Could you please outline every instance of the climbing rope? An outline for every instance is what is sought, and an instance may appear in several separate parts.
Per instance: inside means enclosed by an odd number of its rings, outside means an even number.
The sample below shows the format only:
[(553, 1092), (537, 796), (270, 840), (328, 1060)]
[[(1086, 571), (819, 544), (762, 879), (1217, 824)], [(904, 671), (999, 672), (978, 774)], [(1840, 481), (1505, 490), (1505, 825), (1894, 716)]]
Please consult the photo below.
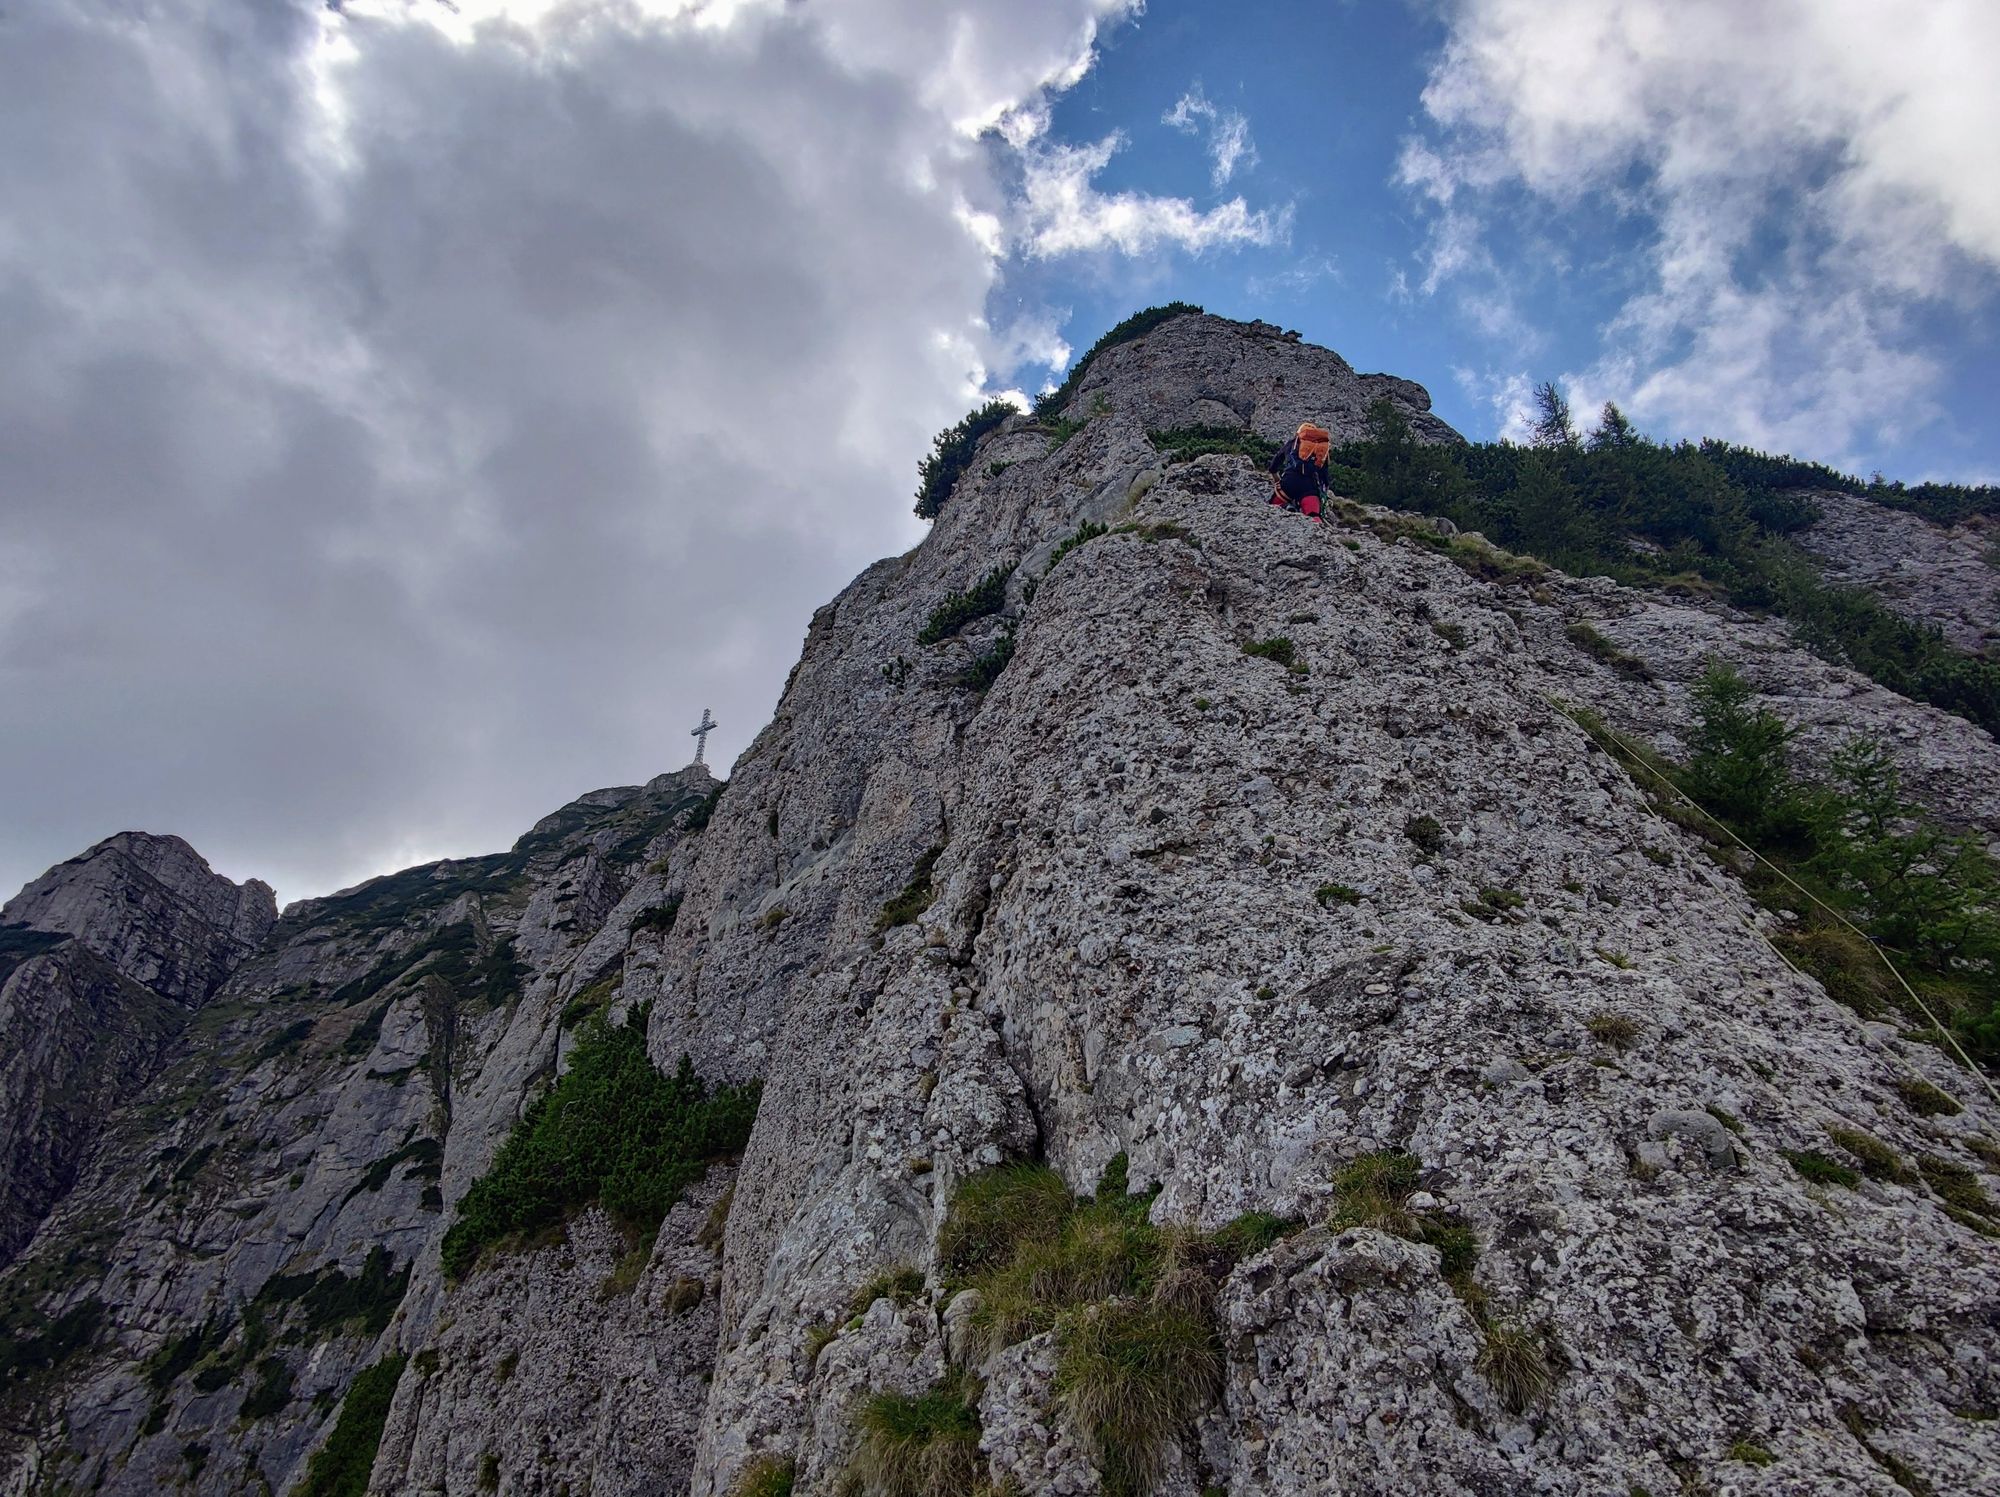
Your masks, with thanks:
[[(1864, 930), (1738, 836), (1725, 822), (1702, 806), (1652, 764), (1628, 739), (1600, 721), (1596, 726), (1622, 750), (1630, 762), (1642, 768), (1675, 799), (1694, 811), (1731, 841), (1842, 926), (1868, 945), (1922, 1014), (1983, 1087), (1996, 1106), (2000, 1106), (2000, 1091), (1960, 1044), (1955, 1034), (1944, 1025), (1876, 940)], [(1751, 927), (1779, 959), (1794, 971), (1806, 976), (1761, 927)], [(1549, 705), (1582, 728), (1574, 712), (1555, 698), (1544, 695)], [(1663, 820), (1649, 802), (1648, 811), (1657, 820)]]

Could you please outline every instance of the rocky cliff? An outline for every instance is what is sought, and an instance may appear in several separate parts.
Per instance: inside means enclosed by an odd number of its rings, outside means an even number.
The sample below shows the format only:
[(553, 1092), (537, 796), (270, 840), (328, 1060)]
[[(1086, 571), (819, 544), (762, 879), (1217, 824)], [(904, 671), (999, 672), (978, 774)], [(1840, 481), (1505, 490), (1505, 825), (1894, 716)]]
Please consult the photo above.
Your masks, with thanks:
[(0, 910), (0, 1265), (12, 1258), (51, 1205), (71, 1187), (83, 1150), (105, 1120), (137, 1096), (158, 1066), (168, 1043), (238, 964), (263, 940), (277, 916), (271, 888), (253, 879), (240, 887), (216, 874), (179, 838), (127, 833), (108, 839), (28, 885)]
[[(1784, 958), (1771, 911), (1577, 722), (1580, 710), (1668, 752), (1685, 743), (1704, 661), (1736, 660), (1816, 759), (1858, 729), (1889, 744), (1915, 794), (1987, 838), (2000, 837), (2000, 748), (1979, 729), (1807, 654), (1775, 620), (1536, 567), (1408, 517), (1346, 505), (1323, 527), (1268, 509), (1256, 469), (1228, 453), (1168, 463), (1148, 433), (1191, 426), (1277, 436), (1309, 416), (1356, 435), (1367, 401), (1386, 394), (1429, 439), (1450, 439), (1422, 392), (1256, 325), (1188, 315), (1093, 358), (1056, 429), (1018, 417), (987, 438), (922, 546), (871, 568), (817, 614), (775, 716), (719, 789), (697, 771), (578, 801), (498, 857), (419, 869), (287, 912), (167, 1042), (158, 1076), (120, 1106), (5, 1282), (21, 1345), (4, 1388), (9, 1491), (291, 1490), (370, 1399), (369, 1491), (551, 1493), (942, 1491), (1253, 1493), (2000, 1491), (1998, 1114), (1978, 1078), (1893, 1013), (1865, 1020)], [(599, 1011), (643, 1015), (654, 1062), (764, 1089), (741, 1162), (715, 1161), (648, 1237), (595, 1206), (448, 1277), (439, 1258), (453, 1215)], [(76, 934), (113, 981), (144, 986), (121, 945)], [(1021, 1188), (983, 1239), (966, 1204)], [(1108, 1394), (1149, 1387), (1151, 1423)]]
[(1817, 489), (1810, 494), (1820, 516), (1805, 534), (1806, 545), (1824, 560), (1830, 578), (1868, 588), (1904, 616), (1936, 626), (1955, 646), (1972, 652), (2000, 648), (2000, 528), (1987, 517), (1975, 517), (1950, 528), (1930, 523), (1921, 517), (1842, 492)]

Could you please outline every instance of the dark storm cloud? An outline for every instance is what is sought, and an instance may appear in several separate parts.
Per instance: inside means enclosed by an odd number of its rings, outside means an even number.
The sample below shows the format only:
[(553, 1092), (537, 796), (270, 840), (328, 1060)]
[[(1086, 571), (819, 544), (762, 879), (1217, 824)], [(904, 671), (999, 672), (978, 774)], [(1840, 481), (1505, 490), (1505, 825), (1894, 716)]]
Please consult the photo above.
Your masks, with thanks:
[(935, 12), (887, 3), (812, 13), (755, 6), (728, 27), (647, 18), (631, 6), (577, 6), (528, 26), (453, 34), (405, 18), (252, 0), (117, 7), (79, 3), (9, 9), (0, 28), (0, 687), (7, 703), (0, 743), (0, 886), (127, 826), (182, 833), (232, 876), (263, 875), (292, 897), (415, 859), (498, 847), (572, 794), (685, 764), (692, 720), (713, 705), (732, 755), (765, 718), (811, 612), (864, 563), (917, 537), (907, 507), (914, 460), (1000, 354), (978, 316), (996, 267), (967, 216), (1004, 214), (979, 146), (950, 128), (962, 105), (1017, 102), (1076, 63), (1103, 2), (1064, 0), (1014, 9), (984, 67), (941, 100), (930, 47)]

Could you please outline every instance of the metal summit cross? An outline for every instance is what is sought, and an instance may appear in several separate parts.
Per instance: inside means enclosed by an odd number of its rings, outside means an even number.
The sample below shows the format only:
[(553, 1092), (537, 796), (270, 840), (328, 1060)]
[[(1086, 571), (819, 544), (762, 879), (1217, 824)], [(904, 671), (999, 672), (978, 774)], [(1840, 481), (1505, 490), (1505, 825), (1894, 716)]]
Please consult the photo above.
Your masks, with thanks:
[(705, 707), (700, 725), (691, 731), (691, 736), (697, 737), (697, 752), (693, 762), (695, 766), (704, 766), (705, 747), (708, 734), (720, 725), (712, 719), (709, 709)]

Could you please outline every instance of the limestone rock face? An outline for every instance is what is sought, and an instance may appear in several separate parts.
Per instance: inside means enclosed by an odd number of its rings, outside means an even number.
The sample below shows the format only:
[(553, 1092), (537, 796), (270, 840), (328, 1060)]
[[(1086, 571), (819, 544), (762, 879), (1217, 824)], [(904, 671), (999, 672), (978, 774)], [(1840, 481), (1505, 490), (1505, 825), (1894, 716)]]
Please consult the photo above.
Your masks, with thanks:
[[(543, 1416), (548, 1461), (598, 1473), (599, 1490), (642, 1492), (685, 1481), (713, 1328), (714, 1292), (682, 1320), (678, 1353), (648, 1323), (660, 1293), (715, 1261), (712, 1250), (662, 1236), (651, 1267), (615, 1299), (633, 1333), (608, 1335), (598, 1289), (626, 1249), (600, 1220), (578, 1222), (568, 1245), (508, 1263), (501, 1279), (469, 1278), (457, 1308), (436, 1257), (452, 1203), (482, 1173), (528, 1103), (559, 1069), (581, 991), (617, 988), (632, 945), (639, 960), (656, 937), (629, 928), (667, 899), (695, 839), (684, 829), (715, 784), (703, 769), (587, 796), (542, 821), (507, 854), (428, 865), (291, 907), (191, 1017), (87, 952), (98, 988), (71, 983), (72, 1037), (116, 998), (129, 1015), (167, 1013), (154, 1066), (88, 1138), (73, 1186), (24, 1247), (4, 1282), (9, 1327), (47, 1340), (69, 1315), (95, 1327), (84, 1347), (44, 1369), (34, 1360), (0, 1374), (0, 1492), (286, 1489), (299, 1479), (357, 1371), (388, 1355), (412, 1355), (388, 1445), (398, 1463), (388, 1490), (474, 1491), (486, 1453), (498, 1455), (531, 1423), (518, 1400), (526, 1389)], [(4, 992), (34, 1001), (29, 972), (83, 949), (81, 938), (56, 944), (15, 971)], [(508, 1335), (523, 1371), (513, 1392), (474, 1374), (501, 1356)], [(479, 1429), (462, 1390), (477, 1389), (489, 1423)], [(612, 1381), (635, 1401), (607, 1400)], [(450, 1430), (424, 1415), (449, 1410)], [(79, 908), (48, 897), (34, 908)]]
[(719, 1167), (670, 1212), (655, 1245), (632, 1244), (596, 1209), (569, 1226), (564, 1243), (498, 1259), (451, 1297), (449, 1316), (413, 1366), (377, 1463), (377, 1487), (396, 1493), (443, 1494), (476, 1491), (486, 1461), (508, 1492), (588, 1491), (601, 1497), (641, 1497), (686, 1489), (717, 1327), (718, 1255), (698, 1239), (709, 1213), (723, 1200), (733, 1175)]
[[(84, 1147), (108, 1115), (141, 1092), (186, 1016), (179, 1006), (138, 985), (79, 941), (57, 938), (38, 953), (15, 962), (0, 980), (0, 1264), (11, 1259), (52, 1205), (70, 1188)], [(18, 950), (42, 934), (23, 928), (0, 936)]]
[[(1023, 418), (988, 440), (922, 548), (871, 569), (817, 616), (779, 712), (732, 774), (665, 953), (654, 1051), (757, 1060), (767, 1088), (729, 1226), (720, 1346), (693, 1492), (719, 1494), (760, 1453), (790, 1454), (803, 1492), (837, 1492), (852, 1440), (853, 1364), (889, 1392), (924, 1386), (945, 1356), (941, 1300), (923, 1339), (869, 1317), (810, 1358), (803, 1337), (885, 1265), (924, 1266), (955, 1184), (998, 1158), (1039, 1152), (1081, 1193), (1123, 1151), (1159, 1222), (1213, 1228), (1250, 1209), (1324, 1222), (1343, 1162), (1392, 1147), (1421, 1161), (1428, 1191), (1475, 1230), (1486, 1324), (1441, 1279), (1433, 1251), (1370, 1231), (1304, 1233), (1224, 1286), (1225, 1398), (1165, 1490), (1265, 1493), (1752, 1489), (1736, 1448), (1771, 1449), (1798, 1491), (1876, 1491), (1904, 1468), (1945, 1489), (1979, 1486), (2000, 1450), (1963, 1408), (1993, 1406), (2000, 1265), (1987, 1239), (1918, 1183), (1813, 1186), (1787, 1160), (1848, 1127), (1987, 1179), (1993, 1123), (1977, 1085), (1926, 1044), (1862, 1025), (1767, 944), (1761, 912), (1557, 709), (1570, 703), (1671, 748), (1691, 722), (1689, 689), (1709, 656), (1737, 660), (1817, 756), (1862, 730), (1895, 747), (1913, 787), (1954, 817), (2000, 827), (2000, 757), (1987, 734), (1806, 654), (1777, 623), (1596, 580), (1463, 566), (1395, 532), (1419, 522), (1363, 513), (1321, 528), (1265, 506), (1266, 480), (1239, 458), (1163, 466), (1144, 433), (1229, 413), (1268, 437), (1342, 406), (1346, 367), (1231, 326), (1189, 317), (1098, 359), (1069, 410), (1090, 423), (1063, 445)], [(994, 1465), (1036, 1492), (1076, 1489), (1076, 1433), (1048, 1421), (1046, 1350), (1028, 1344), (983, 1364)], [(925, 649), (915, 636), (944, 596), (1011, 562), (1008, 612)], [(1559, 1375), (1521, 1408), (1492, 1370), (1487, 1323), (1543, 1339)], [(935, 898), (913, 924), (880, 929), (884, 907), (927, 861)], [(1913, 1115), (1896, 1086), (1923, 1078), (1965, 1104), (1952, 1118)], [(1593, 620), (1643, 667), (1617, 671), (1570, 637)], [(983, 695), (959, 678), (1011, 633), (1012, 657)], [(1603, 1017), (1630, 1018), (1644, 1038), (1622, 1050), (1593, 1037)], [(1084, 519), (1116, 527), (1049, 565), (1057, 543)], [(1282, 636), (1304, 671), (1245, 653)], [(1428, 816), (1440, 835), (1428, 851), (1406, 829)]]
[(1329, 429), (1338, 443), (1363, 436), (1367, 406), (1384, 396), (1399, 406), (1419, 436), (1432, 441), (1459, 441), (1457, 433), (1432, 413), (1428, 392), (1415, 382), (1388, 374), (1359, 374), (1335, 352), (1286, 337), (1267, 323), (1242, 324), (1204, 314), (1171, 319), (1141, 340), (1108, 349), (1085, 372), (1064, 414), (1074, 420), (1106, 402), (1121, 426), (1147, 431), (1198, 425), (1240, 426), (1272, 437), (1289, 436), (1302, 421), (1313, 421)]
[(254, 879), (239, 886), (217, 874), (179, 838), (125, 832), (52, 869), (0, 908), (0, 1265), (11, 1259), (49, 1208), (70, 1188), (83, 1152), (112, 1110), (134, 1099), (155, 1070), (169, 1040), (267, 933), (276, 917), (272, 889)]
[(1972, 652), (2000, 650), (2000, 527), (1983, 518), (1950, 527), (1840, 491), (1817, 491), (1809, 495), (1822, 516), (1800, 536), (1807, 548), (1824, 560), (1829, 578), (1875, 591), (1896, 613), (1936, 626), (1955, 647)]
[[(1324, 527), (1268, 508), (1265, 476), (1232, 455), (1166, 464), (1147, 433), (1196, 424), (1280, 437), (1308, 417), (1353, 435), (1369, 400), (1386, 393), (1428, 439), (1453, 440), (1419, 386), (1353, 369), (1271, 327), (1184, 316), (1093, 360), (1058, 432), (1016, 417), (987, 438), (922, 546), (871, 567), (816, 614), (780, 704), (721, 792), (698, 771), (586, 797), (541, 822), (511, 853), (416, 869), (288, 912), (170, 1044), (159, 1076), (121, 1110), (3, 1283), (48, 1346), (62, 1315), (101, 1306), (79, 1349), (0, 1385), (0, 1492), (290, 1489), (359, 1368), (405, 1356), (373, 1468), (373, 1493), (726, 1493), (761, 1459), (791, 1462), (804, 1497), (844, 1491), (865, 1398), (919, 1392), (969, 1363), (989, 1472), (1027, 1494), (1102, 1491), (1098, 1450), (1063, 1412), (1057, 1332), (990, 1351), (936, 1261), (935, 1236), (957, 1186), (990, 1164), (1038, 1156), (1086, 1195), (1120, 1153), (1156, 1224), (1209, 1230), (1256, 1210), (1301, 1226), (1228, 1272), (1215, 1293), (1220, 1394), (1157, 1460), (1161, 1495), (1993, 1491), (2000, 1460), (2000, 1256), (1990, 1235), (2000, 1119), (1977, 1079), (1916, 1033), (1859, 1019), (1783, 960), (1743, 887), (1650, 803), (1563, 709), (1675, 749), (1706, 658), (1737, 661), (1814, 759), (1863, 731), (1891, 745), (1913, 790), (1950, 818), (2000, 838), (2000, 746), (1978, 729), (1811, 656), (1771, 619), (1512, 564), (1465, 536), (1441, 551), (1425, 521), (1343, 505)], [(646, 1003), (652, 1059), (765, 1086), (748, 1151), (692, 1189), (647, 1243), (593, 1212), (452, 1284), (437, 1257), (454, 1206), (564, 1061), (567, 1011), (607, 996), (618, 1013)], [(1447, 1279), (1439, 1247), (1336, 1218), (1335, 1178), (1357, 1156), (1393, 1148), (1419, 1162), (1422, 1206), (1470, 1229), (1470, 1275)], [(926, 619), (996, 566), (1012, 567), (1002, 610), (924, 647)], [(1868, 1134), (1892, 1160), (1844, 1187), (1790, 1162), (1839, 1149), (1828, 1129)], [(254, 1397), (275, 1358), (286, 1397)]]
[(210, 870), (206, 862), (180, 838), (128, 832), (111, 837), (27, 885), (0, 910), (0, 925), (20, 925), (75, 937), (130, 979), (169, 999), (191, 1007), (203, 1002), (239, 962), (259, 945), (278, 916), (271, 887), (253, 878), (240, 886)]

